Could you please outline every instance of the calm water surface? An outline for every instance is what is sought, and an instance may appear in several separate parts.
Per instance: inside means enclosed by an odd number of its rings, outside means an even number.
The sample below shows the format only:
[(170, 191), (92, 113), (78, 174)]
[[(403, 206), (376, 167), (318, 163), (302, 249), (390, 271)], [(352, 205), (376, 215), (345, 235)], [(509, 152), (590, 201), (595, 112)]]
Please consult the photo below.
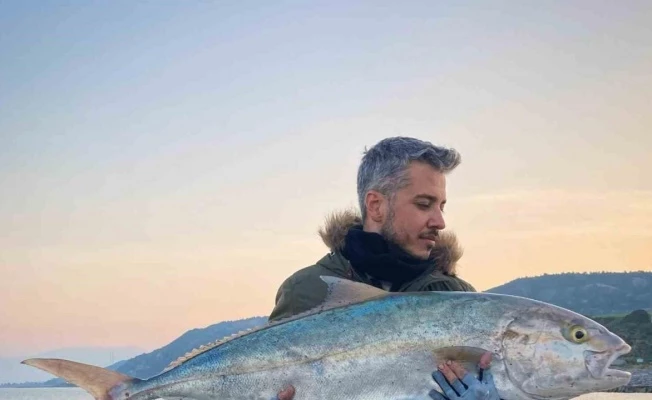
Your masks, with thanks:
[[(78, 388), (48, 388), (46, 389), (0, 389), (0, 400), (93, 400), (93, 398), (86, 392)], [(605, 393), (598, 393), (577, 397), (575, 400), (652, 400), (652, 394), (627, 394)]]
[(0, 399), (3, 400), (93, 400), (92, 396), (83, 390), (78, 388), (54, 388), (32, 389), (22, 389), (18, 388), (14, 389), (4, 389), (0, 388)]

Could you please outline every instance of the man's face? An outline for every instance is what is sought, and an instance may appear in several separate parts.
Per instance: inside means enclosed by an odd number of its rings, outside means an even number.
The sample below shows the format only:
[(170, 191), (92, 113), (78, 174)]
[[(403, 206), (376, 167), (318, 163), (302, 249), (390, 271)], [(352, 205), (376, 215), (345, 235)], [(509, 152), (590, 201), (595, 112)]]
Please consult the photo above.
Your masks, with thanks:
[(445, 222), (443, 216), (443, 210), (446, 200), (446, 180), (444, 175), (427, 164), (418, 162), (412, 163), (408, 170), (410, 183), (396, 193), (395, 197), (391, 203), (387, 204), (387, 209), (386, 217), (381, 229), (381, 234), (398, 245), (413, 256), (422, 259), (427, 259), (437, 239), (438, 231), (445, 228)]

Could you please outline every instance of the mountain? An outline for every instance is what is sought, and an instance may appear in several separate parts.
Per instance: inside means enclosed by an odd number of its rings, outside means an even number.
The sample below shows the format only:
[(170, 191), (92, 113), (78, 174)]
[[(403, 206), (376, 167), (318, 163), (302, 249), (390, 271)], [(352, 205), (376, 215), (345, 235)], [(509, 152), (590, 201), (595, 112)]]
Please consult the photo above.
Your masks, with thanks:
[[(135, 357), (117, 362), (105, 367), (120, 372), (130, 376), (145, 379), (160, 373), (170, 363), (186, 353), (198, 347), (242, 331), (262, 325), (267, 322), (267, 317), (254, 317), (246, 319), (222, 322), (202, 328), (192, 329), (165, 346), (148, 353), (141, 354)], [(59, 378), (54, 378), (44, 382), (35, 382), (34, 378), (22, 384), (5, 386), (18, 387), (36, 387), (71, 386)], [(50, 374), (45, 375), (51, 378)], [(90, 363), (96, 365), (103, 365), (99, 364)], [(28, 368), (35, 368), (22, 366)]]
[(593, 316), (628, 313), (637, 309), (652, 309), (652, 272), (638, 271), (618, 273), (612, 272), (545, 274), (541, 276), (516, 279), (500, 286), (488, 290), (485, 292), (513, 295), (531, 298), (563, 307), (587, 316)]
[(174, 341), (163, 347), (146, 354), (140, 355), (131, 359), (127, 360), (118, 366), (111, 366), (116, 370), (127, 375), (143, 379), (145, 379), (160, 373), (171, 362), (188, 352), (198, 347), (223, 338), (244, 330), (263, 325), (267, 322), (267, 317), (253, 317), (247, 319), (221, 322), (201, 329), (195, 329), (188, 331)]
[(27, 358), (37, 357), (48, 358), (62, 358), (85, 363), (102, 366), (107, 366), (116, 362), (115, 361), (133, 357), (144, 352), (143, 349), (135, 347), (76, 347), (72, 348), (64, 348), (51, 351), (34, 354), (29, 354), (19, 357), (0, 358), (0, 383), (35, 381), (43, 381), (52, 377), (52, 375), (32, 367), (20, 364), (21, 361)]

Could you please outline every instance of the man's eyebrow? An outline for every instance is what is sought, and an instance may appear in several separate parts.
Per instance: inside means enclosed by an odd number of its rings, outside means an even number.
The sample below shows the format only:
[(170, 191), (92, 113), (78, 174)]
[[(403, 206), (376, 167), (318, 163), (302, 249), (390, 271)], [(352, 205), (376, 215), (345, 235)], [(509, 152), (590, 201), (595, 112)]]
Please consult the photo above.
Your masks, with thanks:
[(414, 197), (416, 198), (423, 198), (434, 201), (436, 202), (438, 199), (437, 197), (432, 195), (426, 194), (419, 194)]
[[(415, 196), (415, 199), (426, 199), (433, 202), (438, 202), (438, 197), (436, 196), (431, 195), (427, 194), (419, 194)], [(446, 204), (447, 200), (445, 199), (441, 201), (441, 205)]]

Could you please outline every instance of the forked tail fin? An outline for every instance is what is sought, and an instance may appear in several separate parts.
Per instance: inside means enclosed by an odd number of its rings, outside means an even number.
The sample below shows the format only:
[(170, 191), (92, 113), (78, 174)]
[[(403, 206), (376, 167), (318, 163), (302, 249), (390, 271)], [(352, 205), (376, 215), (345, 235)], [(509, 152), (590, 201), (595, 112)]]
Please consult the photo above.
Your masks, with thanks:
[(91, 365), (60, 359), (47, 359), (35, 358), (22, 361), (21, 363), (35, 367), (50, 373), (67, 381), (87, 391), (97, 400), (116, 400), (110, 394), (110, 390), (120, 384), (138, 381), (140, 380), (111, 370)]

